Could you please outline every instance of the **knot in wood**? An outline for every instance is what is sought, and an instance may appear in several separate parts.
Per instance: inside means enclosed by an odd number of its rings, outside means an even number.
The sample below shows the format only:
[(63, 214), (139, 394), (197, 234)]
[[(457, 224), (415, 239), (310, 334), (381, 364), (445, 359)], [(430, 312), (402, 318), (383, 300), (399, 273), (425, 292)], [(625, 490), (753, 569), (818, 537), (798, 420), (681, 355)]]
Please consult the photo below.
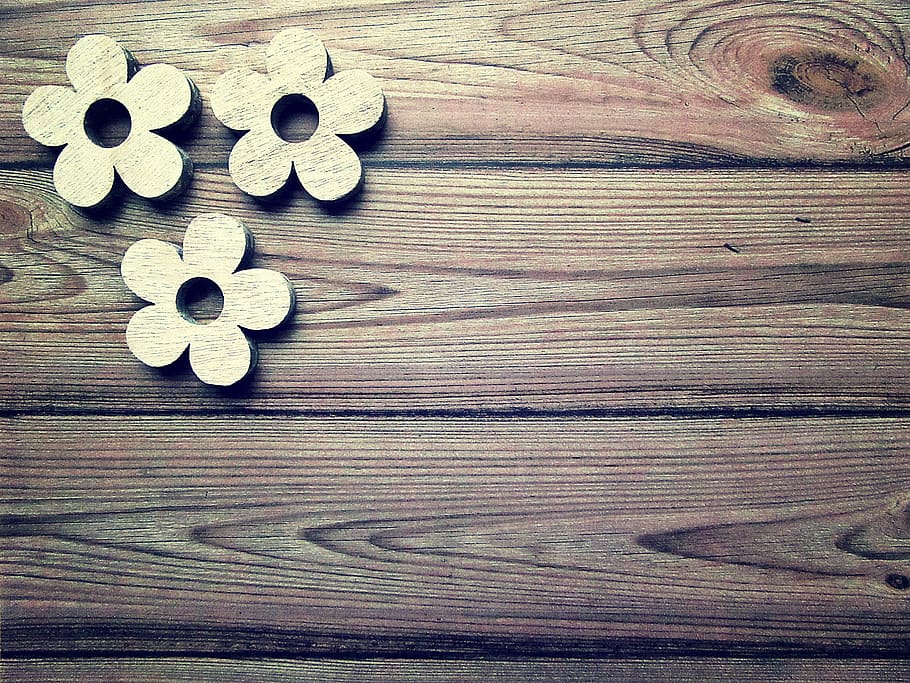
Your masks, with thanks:
[(876, 105), (883, 98), (881, 73), (871, 63), (825, 51), (807, 51), (799, 53), (782, 55), (770, 65), (771, 86), (777, 92), (795, 102), (830, 111), (867, 109)]

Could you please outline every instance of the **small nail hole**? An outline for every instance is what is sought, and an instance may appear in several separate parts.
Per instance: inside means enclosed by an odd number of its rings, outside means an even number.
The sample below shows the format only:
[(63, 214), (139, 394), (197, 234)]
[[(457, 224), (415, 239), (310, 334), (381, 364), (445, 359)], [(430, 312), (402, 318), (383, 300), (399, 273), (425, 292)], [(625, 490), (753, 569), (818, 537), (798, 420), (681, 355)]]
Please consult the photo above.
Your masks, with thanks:
[(892, 573), (887, 576), (885, 582), (892, 588), (896, 590), (907, 590), (910, 586), (910, 579), (905, 575), (897, 573)]

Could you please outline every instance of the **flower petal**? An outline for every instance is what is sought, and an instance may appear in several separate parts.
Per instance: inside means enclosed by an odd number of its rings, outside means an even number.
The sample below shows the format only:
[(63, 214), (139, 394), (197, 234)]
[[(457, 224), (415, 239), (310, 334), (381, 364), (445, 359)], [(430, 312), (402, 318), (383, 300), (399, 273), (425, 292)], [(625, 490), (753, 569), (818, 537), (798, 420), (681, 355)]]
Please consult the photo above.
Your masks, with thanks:
[(305, 190), (317, 200), (330, 202), (342, 199), (356, 190), (362, 179), (362, 168), (356, 153), (343, 141), (332, 133), (320, 126), (311, 138), (294, 146), (294, 167), (298, 177)]
[(141, 362), (153, 367), (163, 367), (176, 361), (187, 347), (193, 333), (192, 324), (181, 317), (172, 305), (156, 304), (140, 309), (131, 319), (127, 327), (126, 336), (129, 349)]
[(117, 171), (127, 187), (140, 196), (150, 199), (161, 199), (180, 192), (187, 182), (192, 171), (192, 165), (187, 155), (172, 143), (155, 133), (141, 130), (136, 130), (120, 146), (114, 149), (114, 162)]
[(208, 384), (220, 386), (229, 386), (243, 379), (255, 366), (257, 356), (255, 347), (236, 325), (217, 321), (202, 327), (197, 327), (195, 336), (190, 345), (190, 363), (193, 370), (200, 380)]
[(175, 245), (155, 239), (143, 239), (130, 246), (123, 258), (121, 265), (121, 274), (127, 287), (142, 299), (153, 303), (174, 302), (180, 287), (189, 276), (180, 255), (180, 251)]
[(66, 72), (77, 92), (98, 97), (108, 94), (119, 85), (125, 84), (135, 69), (135, 62), (130, 54), (112, 39), (104, 35), (94, 34), (83, 37), (69, 51), (66, 61)]
[(55, 164), (53, 174), (55, 188), (64, 199), (73, 205), (86, 208), (97, 206), (110, 194), (114, 183), (114, 171), (110, 150), (99, 147), (86, 139), (67, 145), (60, 153)]
[(228, 321), (250, 330), (264, 330), (272, 328), (284, 322), (294, 309), (295, 297), (293, 286), (285, 276), (276, 271), (265, 269), (249, 269), (238, 272), (222, 284), (224, 303), (222, 317)]
[(132, 127), (138, 130), (147, 131), (159, 130), (178, 123), (198, 112), (198, 92), (190, 80), (176, 67), (163, 64), (154, 64), (143, 68), (128, 82), (119, 95), (119, 101), (128, 108)]
[(320, 125), (324, 125), (334, 133), (344, 135), (361, 133), (370, 129), (380, 121), (385, 108), (385, 99), (378, 81), (365, 71), (352, 70), (341, 72), (331, 77), (321, 86), (315, 89), (310, 95), (319, 112)]
[(257, 121), (268, 120), (270, 112), (266, 110), (266, 104), (276, 99), (281, 86), (260, 73), (247, 69), (232, 69), (219, 77), (214, 86), (211, 97), (211, 104), (214, 115), (226, 126), (235, 130), (251, 130)]
[(322, 83), (328, 72), (328, 56), (323, 43), (315, 34), (305, 29), (292, 28), (281, 31), (271, 41), (267, 49), (266, 61), (268, 72), (271, 78), (292, 90), (298, 88), (309, 90)]
[(194, 276), (207, 277), (221, 281), (234, 272), (241, 263), (247, 250), (251, 245), (252, 237), (243, 224), (236, 219), (222, 214), (211, 213), (200, 215), (193, 219), (187, 229), (183, 243), (183, 259), (186, 266), (192, 270)]
[(80, 123), (79, 114), (82, 110), (81, 102), (83, 98), (70, 88), (59, 86), (42, 86), (33, 91), (26, 101), (22, 113), (23, 124), (28, 135), (43, 145), (58, 146), (66, 144), (78, 136)]
[(229, 156), (229, 171), (236, 185), (247, 194), (260, 197), (272, 195), (283, 187), (290, 176), (292, 166), (290, 144), (280, 139), (270, 128), (266, 130), (258, 129), (252, 130), (239, 139)]

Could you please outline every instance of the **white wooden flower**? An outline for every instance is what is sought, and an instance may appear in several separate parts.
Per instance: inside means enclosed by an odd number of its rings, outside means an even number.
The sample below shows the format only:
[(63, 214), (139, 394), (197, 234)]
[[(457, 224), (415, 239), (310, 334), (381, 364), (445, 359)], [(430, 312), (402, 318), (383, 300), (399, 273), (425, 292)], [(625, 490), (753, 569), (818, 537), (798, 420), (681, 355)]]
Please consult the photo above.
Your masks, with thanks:
[[(23, 124), (28, 134), (43, 145), (64, 147), (56, 160), (53, 176), (57, 192), (71, 204), (82, 207), (95, 207), (109, 196), (115, 181), (115, 172), (131, 190), (142, 197), (158, 200), (182, 190), (192, 171), (192, 165), (185, 153), (168, 140), (153, 132), (186, 123), (199, 113), (199, 95), (193, 83), (175, 67), (162, 64), (150, 65), (136, 72), (136, 63), (130, 54), (111, 38), (97, 34), (83, 37), (68, 52), (65, 69), (74, 89), (61, 86), (41, 86), (29, 96), (23, 108)], [(129, 134), (118, 144), (107, 146), (93, 138), (89, 120), (94, 112), (111, 105), (124, 107), (129, 117)]]
[[(236, 383), (252, 371), (257, 361), (256, 346), (242, 330), (266, 330), (281, 324), (290, 316), (295, 304), (294, 288), (285, 276), (276, 271), (258, 268), (237, 270), (252, 247), (252, 237), (242, 223), (228, 216), (213, 213), (200, 215), (191, 222), (185, 234), (182, 251), (175, 245), (155, 239), (144, 239), (132, 245), (123, 258), (121, 272), (126, 285), (140, 298), (153, 304), (139, 310), (129, 322), (126, 333), (127, 344), (134, 355), (145, 364), (161, 368), (176, 361), (189, 345), (189, 361), (194, 372), (204, 383), (226, 386)], [(223, 308), (216, 320), (206, 323), (195, 320), (186, 310), (183, 298), (188, 286), (199, 279), (211, 281), (222, 292)]]
[[(338, 136), (359, 134), (374, 128), (383, 118), (385, 99), (377, 81), (363, 70), (343, 71), (326, 79), (329, 64), (326, 50), (320, 39), (310, 32), (302, 29), (287, 29), (277, 34), (268, 46), (266, 58), (268, 77), (246, 68), (234, 69), (222, 75), (215, 84), (211, 100), (215, 116), (230, 129), (246, 132), (234, 146), (229, 158), (229, 171), (238, 187), (250, 195), (263, 197), (275, 193), (285, 185), (293, 169), (305, 190), (316, 199), (323, 201), (337, 201), (351, 194), (362, 182), (362, 169), (360, 160), (352, 148)], [(288, 100), (295, 97), (306, 97), (318, 114), (318, 123), (310, 138), (293, 143), (283, 139), (273, 127), (273, 117)]]

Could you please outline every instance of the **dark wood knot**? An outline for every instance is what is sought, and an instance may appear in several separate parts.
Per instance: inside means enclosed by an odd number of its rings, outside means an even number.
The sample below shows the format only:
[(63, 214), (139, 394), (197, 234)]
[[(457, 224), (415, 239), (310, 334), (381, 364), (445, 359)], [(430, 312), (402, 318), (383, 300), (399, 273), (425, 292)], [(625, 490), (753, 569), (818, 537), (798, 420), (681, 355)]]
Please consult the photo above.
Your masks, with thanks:
[(809, 50), (804, 52), (782, 55), (771, 63), (770, 70), (771, 86), (777, 92), (795, 102), (829, 111), (866, 110), (880, 103), (886, 93), (883, 84), (883, 75), (875, 65), (828, 51)]
[(32, 218), (28, 209), (21, 205), (8, 200), (0, 199), (0, 236), (7, 238), (25, 238), (32, 226)]

